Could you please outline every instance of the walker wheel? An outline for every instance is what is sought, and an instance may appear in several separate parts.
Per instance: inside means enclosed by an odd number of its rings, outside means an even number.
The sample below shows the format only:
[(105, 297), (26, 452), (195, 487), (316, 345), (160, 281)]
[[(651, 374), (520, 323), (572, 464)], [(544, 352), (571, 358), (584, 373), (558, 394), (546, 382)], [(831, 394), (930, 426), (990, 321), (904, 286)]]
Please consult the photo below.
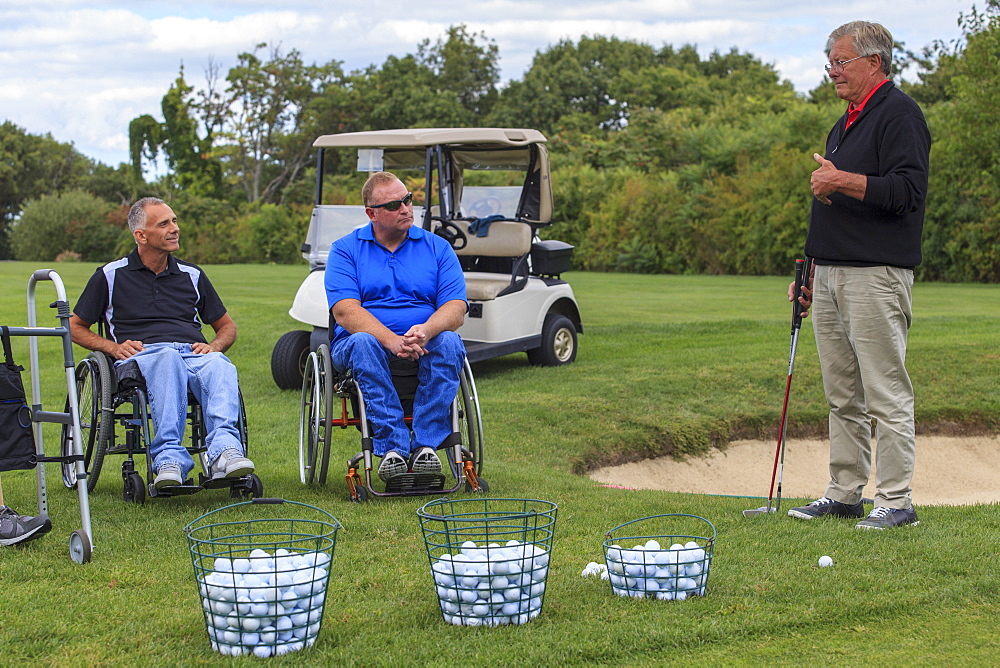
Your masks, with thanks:
[(70, 557), (75, 563), (82, 564), (89, 563), (91, 560), (92, 549), (91, 542), (86, 533), (81, 530), (75, 530), (70, 536), (69, 545)]

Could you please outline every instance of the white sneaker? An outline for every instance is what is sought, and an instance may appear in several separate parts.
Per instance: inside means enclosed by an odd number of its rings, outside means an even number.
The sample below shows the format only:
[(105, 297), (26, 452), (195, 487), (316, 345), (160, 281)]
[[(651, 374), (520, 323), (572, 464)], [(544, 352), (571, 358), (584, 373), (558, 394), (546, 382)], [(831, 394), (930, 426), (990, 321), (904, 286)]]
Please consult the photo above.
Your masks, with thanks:
[(442, 473), (442, 464), (434, 449), (429, 447), (421, 447), (415, 451), (412, 457), (412, 462), (411, 469), (413, 473)]
[(165, 487), (183, 485), (183, 480), (180, 466), (175, 463), (165, 463), (158, 468), (154, 481), (154, 489), (161, 489)]
[(210, 467), (210, 473), (212, 478), (235, 478), (244, 476), (253, 473), (255, 469), (254, 463), (243, 455), (240, 451), (235, 448), (228, 448), (221, 453), (216, 460)]
[(386, 482), (391, 478), (407, 472), (407, 462), (400, 454), (392, 449), (383, 456), (378, 469), (378, 475), (381, 480)]

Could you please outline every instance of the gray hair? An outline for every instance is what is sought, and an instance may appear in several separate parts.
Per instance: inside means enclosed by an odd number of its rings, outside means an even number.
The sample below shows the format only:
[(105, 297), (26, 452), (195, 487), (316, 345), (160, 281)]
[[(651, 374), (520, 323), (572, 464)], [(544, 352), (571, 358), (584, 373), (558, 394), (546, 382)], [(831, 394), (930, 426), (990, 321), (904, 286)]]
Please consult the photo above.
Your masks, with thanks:
[(135, 202), (129, 210), (128, 219), (128, 225), (131, 232), (141, 229), (145, 229), (146, 225), (146, 207), (161, 204), (166, 204), (162, 199), (154, 197), (144, 197)]
[(859, 56), (879, 55), (881, 59), (881, 70), (887, 77), (891, 75), (894, 41), (892, 36), (888, 30), (880, 24), (866, 21), (854, 21), (843, 25), (836, 29), (829, 35), (826, 45), (826, 52), (828, 56), (835, 42), (844, 37), (851, 37), (855, 49)]

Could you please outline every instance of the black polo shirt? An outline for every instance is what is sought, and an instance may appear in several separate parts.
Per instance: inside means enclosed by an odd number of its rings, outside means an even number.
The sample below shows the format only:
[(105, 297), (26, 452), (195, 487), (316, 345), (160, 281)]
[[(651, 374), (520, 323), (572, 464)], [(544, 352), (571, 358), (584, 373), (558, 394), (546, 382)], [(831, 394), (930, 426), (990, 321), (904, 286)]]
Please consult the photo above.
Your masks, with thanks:
[(224, 305), (205, 273), (197, 266), (169, 255), (167, 269), (156, 276), (144, 265), (135, 249), (127, 256), (98, 268), (89, 281), (74, 309), (74, 314), (91, 325), (105, 320), (109, 325), (109, 336), (118, 343), (133, 339), (147, 344), (167, 342), (188, 343), (207, 342), (201, 331), (202, 323), (213, 323), (227, 313)]

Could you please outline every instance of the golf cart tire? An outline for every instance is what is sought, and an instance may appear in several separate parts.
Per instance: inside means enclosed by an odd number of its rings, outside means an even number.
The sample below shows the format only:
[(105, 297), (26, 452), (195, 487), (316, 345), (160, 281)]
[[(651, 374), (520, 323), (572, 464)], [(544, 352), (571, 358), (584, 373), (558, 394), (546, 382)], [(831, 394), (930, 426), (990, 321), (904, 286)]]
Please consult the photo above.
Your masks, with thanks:
[(542, 330), (542, 342), (540, 347), (527, 351), (528, 360), (531, 364), (539, 366), (559, 366), (568, 364), (574, 361), (577, 353), (577, 333), (575, 325), (568, 317), (559, 313), (548, 313), (545, 318)]
[(280, 337), (273, 349), (271, 360), (271, 369), (273, 378), (278, 387), (282, 389), (301, 389), (305, 363), (310, 351), (310, 332), (301, 330), (294, 330), (286, 333)]

